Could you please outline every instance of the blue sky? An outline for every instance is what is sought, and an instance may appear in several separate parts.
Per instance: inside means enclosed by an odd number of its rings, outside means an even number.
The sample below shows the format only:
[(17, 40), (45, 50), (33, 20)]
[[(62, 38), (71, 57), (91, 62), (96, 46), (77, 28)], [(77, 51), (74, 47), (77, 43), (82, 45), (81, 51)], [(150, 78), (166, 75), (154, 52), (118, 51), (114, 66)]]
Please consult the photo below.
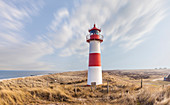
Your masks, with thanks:
[(77, 70), (86, 70), (88, 66), (88, 56), (89, 46), (85, 39), (88, 34), (88, 29), (92, 28), (94, 23), (103, 31), (100, 33), (104, 35), (104, 41), (101, 46), (102, 48), (102, 65), (104, 70), (121, 69), (140, 69), (163, 68), (165, 67), (170, 68), (170, 29), (169, 31), (170, 23), (170, 10), (168, 6), (170, 5), (170, 0), (105, 0), (47, 0), (1, 0), (0, 3), (0, 67), (1, 70), (54, 70), (58, 71)]

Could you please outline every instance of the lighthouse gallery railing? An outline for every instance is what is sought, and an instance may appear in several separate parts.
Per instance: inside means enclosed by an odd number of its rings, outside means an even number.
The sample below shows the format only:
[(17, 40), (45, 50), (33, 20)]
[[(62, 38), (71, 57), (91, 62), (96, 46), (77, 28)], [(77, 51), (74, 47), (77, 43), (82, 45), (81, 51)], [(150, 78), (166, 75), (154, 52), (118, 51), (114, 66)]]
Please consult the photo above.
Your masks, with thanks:
[[(99, 38), (96, 38), (98, 40), (103, 40), (104, 36), (99, 34)], [(87, 35), (86, 38), (86, 40), (90, 40), (90, 36), (92, 35)], [(94, 41), (95, 39), (95, 38), (93, 39)]]

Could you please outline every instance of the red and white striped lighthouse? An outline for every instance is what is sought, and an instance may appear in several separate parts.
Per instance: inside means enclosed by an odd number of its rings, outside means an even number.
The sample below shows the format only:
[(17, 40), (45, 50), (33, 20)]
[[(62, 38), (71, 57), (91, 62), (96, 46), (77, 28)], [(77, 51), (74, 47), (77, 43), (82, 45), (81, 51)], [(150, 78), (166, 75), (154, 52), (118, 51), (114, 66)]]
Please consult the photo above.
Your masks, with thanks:
[(87, 85), (91, 85), (92, 82), (95, 82), (96, 84), (97, 85), (102, 84), (102, 74), (101, 59), (101, 54), (100, 43), (103, 42), (103, 36), (99, 34), (101, 31), (100, 29), (96, 28), (95, 23), (93, 28), (89, 30), (90, 33), (91, 34), (86, 36), (87, 41), (90, 45), (89, 50), (89, 60), (88, 75)]

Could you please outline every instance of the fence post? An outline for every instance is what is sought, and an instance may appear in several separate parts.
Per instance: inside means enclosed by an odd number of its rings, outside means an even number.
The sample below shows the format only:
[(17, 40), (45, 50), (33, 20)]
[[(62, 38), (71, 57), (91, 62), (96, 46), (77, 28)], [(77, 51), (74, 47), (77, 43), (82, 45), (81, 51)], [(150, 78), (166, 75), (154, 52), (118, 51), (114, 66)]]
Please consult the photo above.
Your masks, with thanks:
[(47, 88), (48, 86), (48, 80), (47, 82)]
[(75, 83), (74, 87), (75, 85), (75, 94), (77, 94), (77, 87)]
[(143, 87), (142, 84), (143, 80), (142, 82), (142, 76), (141, 79), (141, 89)]
[(107, 80), (107, 93), (109, 93), (109, 82)]

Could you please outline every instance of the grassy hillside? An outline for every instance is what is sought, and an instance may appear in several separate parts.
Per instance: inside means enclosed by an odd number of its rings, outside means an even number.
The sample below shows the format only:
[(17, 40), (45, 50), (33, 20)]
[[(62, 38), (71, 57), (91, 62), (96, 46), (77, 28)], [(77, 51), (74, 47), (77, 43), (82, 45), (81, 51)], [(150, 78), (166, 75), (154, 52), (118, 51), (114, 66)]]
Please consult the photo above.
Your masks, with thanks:
[[(97, 104), (102, 105), (104, 104), (113, 105), (113, 104), (118, 105), (169, 105), (170, 101), (170, 87), (168, 86), (169, 82), (165, 82), (161, 80), (157, 81), (153, 81), (153, 79), (163, 77), (162, 72), (150, 72), (142, 71), (138, 72), (134, 71), (126, 72), (128, 71), (107, 71), (103, 72), (103, 85), (98, 85), (95, 90), (94, 86), (92, 91), (90, 86), (86, 86), (87, 80), (87, 71), (78, 71), (74, 72), (67, 72), (41, 76), (36, 76), (9, 80), (5, 80), (0, 82), (0, 105), (15, 105), (26, 104), (31, 105), (38, 104), (42, 105), (47, 104), (57, 104), (62, 105), (73, 104), (77, 105), (78, 104), (83, 104), (92, 105)], [(143, 79), (143, 89), (140, 88), (140, 80), (141, 76)], [(107, 93), (107, 82), (109, 82), (109, 93)]]

